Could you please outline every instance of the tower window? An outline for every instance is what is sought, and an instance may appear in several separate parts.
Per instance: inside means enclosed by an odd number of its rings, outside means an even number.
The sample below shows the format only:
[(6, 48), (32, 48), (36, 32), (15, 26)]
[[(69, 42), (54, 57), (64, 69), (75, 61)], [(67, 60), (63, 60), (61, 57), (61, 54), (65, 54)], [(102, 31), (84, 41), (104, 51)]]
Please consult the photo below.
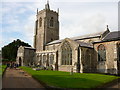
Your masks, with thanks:
[(53, 27), (54, 25), (54, 21), (52, 16), (50, 19), (50, 27)]
[(42, 25), (42, 18), (40, 16), (39, 23), (39, 27), (43, 26)]
[(98, 46), (98, 61), (106, 61), (106, 50), (105, 46), (101, 44), (101, 45)]

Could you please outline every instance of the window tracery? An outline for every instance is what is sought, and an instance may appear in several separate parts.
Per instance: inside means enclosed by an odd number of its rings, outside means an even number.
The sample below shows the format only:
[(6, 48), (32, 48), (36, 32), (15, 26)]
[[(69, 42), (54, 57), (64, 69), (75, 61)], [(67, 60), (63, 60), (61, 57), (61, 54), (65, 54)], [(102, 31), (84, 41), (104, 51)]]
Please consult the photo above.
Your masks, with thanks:
[(60, 60), (62, 60), (61, 63), (63, 65), (72, 65), (72, 50), (68, 42), (67, 41), (65, 42), (64, 43), (61, 48), (62, 52), (62, 56), (61, 54), (62, 59)]
[(101, 43), (98, 47), (98, 61), (106, 61), (106, 49), (104, 45), (102, 44)]
[(50, 64), (53, 64), (54, 60), (54, 55), (52, 53), (50, 56)]
[(47, 63), (46, 62), (46, 55), (43, 55), (43, 64)]
[(40, 55), (40, 66), (42, 63), (42, 55)]
[(117, 53), (118, 61), (120, 61), (120, 43), (117, 43)]

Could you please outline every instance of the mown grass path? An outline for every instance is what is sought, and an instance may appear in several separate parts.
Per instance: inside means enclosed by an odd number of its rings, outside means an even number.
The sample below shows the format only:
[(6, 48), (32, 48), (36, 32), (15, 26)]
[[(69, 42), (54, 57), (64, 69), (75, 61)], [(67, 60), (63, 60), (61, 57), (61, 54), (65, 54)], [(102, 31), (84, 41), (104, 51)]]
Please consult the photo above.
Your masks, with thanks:
[(46, 85), (54, 87), (67, 88), (95, 88), (104, 84), (118, 78), (119, 77), (107, 75), (98, 74), (88, 73), (75, 73), (72, 75), (71, 76), (69, 72), (55, 71), (49, 71), (45, 70), (35, 71), (28, 67), (21, 67), (23, 70), (27, 72), (39, 81), (46, 84)]
[[(16, 69), (18, 70), (14, 69), (11, 69), (7, 68), (3, 76), (2, 83), (2, 88), (40, 88), (44, 88), (41, 84), (34, 79), (29, 75), (22, 70)], [(11, 90), (13, 89), (9, 89)]]

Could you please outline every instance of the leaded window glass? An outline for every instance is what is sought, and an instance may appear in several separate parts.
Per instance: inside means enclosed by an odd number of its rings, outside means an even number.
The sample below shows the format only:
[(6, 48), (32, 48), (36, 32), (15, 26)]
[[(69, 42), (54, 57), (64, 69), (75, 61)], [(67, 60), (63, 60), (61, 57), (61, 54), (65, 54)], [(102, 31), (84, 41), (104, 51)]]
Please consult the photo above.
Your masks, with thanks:
[(62, 60), (61, 58), (61, 64), (64, 65), (72, 65), (72, 50), (68, 42), (66, 42), (68, 41), (64, 42), (61, 48), (62, 51), (61, 54), (62, 52), (61, 56)]
[(120, 43), (118, 43), (117, 46), (117, 53), (118, 61), (120, 61)]
[(54, 60), (54, 55), (52, 53), (50, 56), (50, 64), (53, 64)]
[(46, 59), (46, 65), (49, 66), (49, 54), (47, 54)]
[(101, 44), (101, 45), (98, 46), (98, 61), (106, 61), (106, 50), (105, 46)]
[(40, 66), (42, 63), (42, 55), (40, 55)]
[(46, 62), (46, 55), (43, 55), (43, 64), (47, 63)]

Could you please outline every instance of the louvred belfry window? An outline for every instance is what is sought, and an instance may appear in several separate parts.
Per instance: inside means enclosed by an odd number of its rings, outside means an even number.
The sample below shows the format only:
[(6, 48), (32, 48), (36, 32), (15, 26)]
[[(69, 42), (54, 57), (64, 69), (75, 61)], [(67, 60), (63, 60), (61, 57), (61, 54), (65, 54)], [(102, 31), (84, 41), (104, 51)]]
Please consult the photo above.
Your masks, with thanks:
[(42, 18), (40, 16), (39, 23), (39, 27), (43, 26), (42, 25)]
[(50, 27), (53, 27), (54, 25), (54, 20), (52, 16), (50, 19)]

